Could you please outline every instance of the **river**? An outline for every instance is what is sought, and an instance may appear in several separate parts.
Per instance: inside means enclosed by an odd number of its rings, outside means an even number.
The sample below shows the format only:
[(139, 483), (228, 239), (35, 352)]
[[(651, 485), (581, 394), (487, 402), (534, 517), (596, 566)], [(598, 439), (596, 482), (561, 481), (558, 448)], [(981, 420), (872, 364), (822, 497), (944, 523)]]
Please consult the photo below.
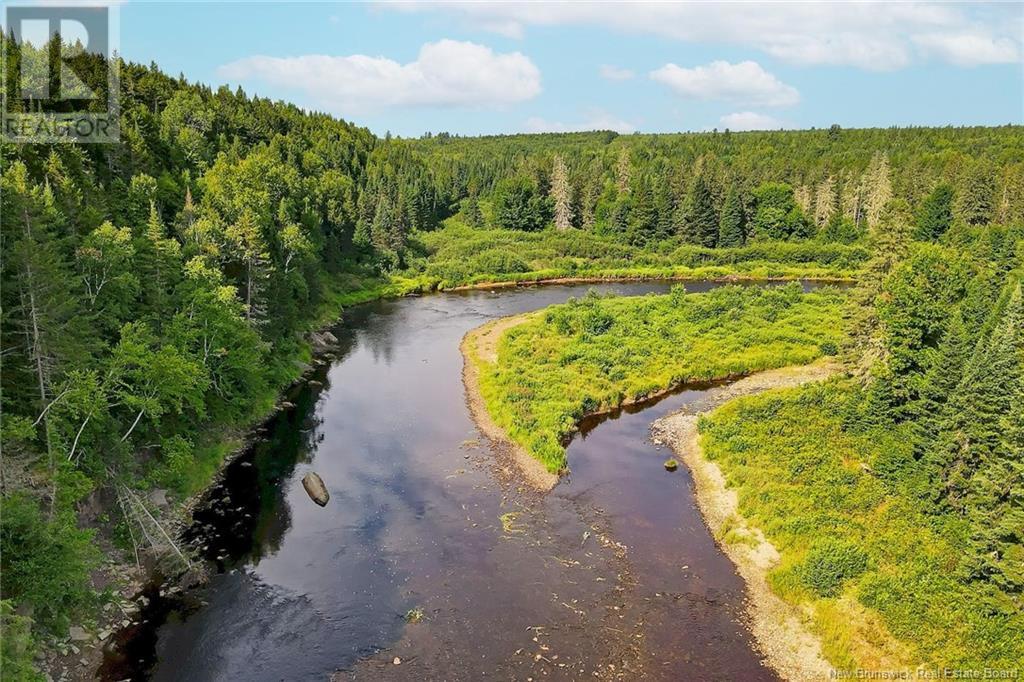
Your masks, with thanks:
[[(524, 488), (476, 430), (465, 402), (459, 341), (467, 331), (491, 319), (536, 309), (593, 291), (633, 295), (668, 291), (667, 283), (622, 283), (481, 290), (380, 301), (352, 307), (333, 331), (339, 341), (334, 357), (287, 397), (294, 405), (269, 422), (261, 440), (228, 466), (222, 483), (210, 491), (189, 534), (217, 570), (207, 585), (172, 598), (152, 593), (144, 624), (121, 634), (100, 675), (107, 679), (199, 680), (452, 679), (777, 679), (762, 663), (743, 624), (744, 585), (707, 531), (694, 500), (688, 471), (665, 472), (661, 464), (669, 454), (649, 440), (650, 423), (701, 395), (699, 390), (681, 391), (654, 403), (588, 422), (567, 449), (571, 474), (546, 496)], [(322, 476), (332, 497), (324, 509), (313, 504), (300, 481), (312, 469)], [(706, 291), (717, 284), (692, 281), (689, 291)], [(406, 622), (410, 612), (424, 616), (419, 622)]]

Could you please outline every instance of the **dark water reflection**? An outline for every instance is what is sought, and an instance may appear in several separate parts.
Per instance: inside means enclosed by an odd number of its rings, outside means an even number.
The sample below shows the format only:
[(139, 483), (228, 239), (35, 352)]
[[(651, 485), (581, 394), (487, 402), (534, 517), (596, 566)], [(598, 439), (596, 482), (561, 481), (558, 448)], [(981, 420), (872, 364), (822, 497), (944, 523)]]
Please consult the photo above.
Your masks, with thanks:
[[(157, 601), (149, 614), (157, 627), (127, 635), (103, 675), (164, 680), (323, 680), (336, 673), (369, 678), (392, 676), (462, 679), (525, 677), (533, 665), (548, 665), (553, 678), (592, 677), (593, 659), (615, 655), (647, 677), (670, 679), (770, 679), (739, 620), (743, 585), (706, 530), (692, 498), (688, 472), (665, 473), (660, 464), (667, 455), (648, 441), (649, 423), (697, 396), (685, 390), (641, 410), (590, 424), (568, 449), (572, 477), (542, 499), (495, 475), (493, 459), (469, 418), (462, 387), (459, 342), (464, 333), (489, 319), (539, 308), (594, 290), (632, 295), (668, 291), (665, 283), (622, 284), (558, 286), (445, 294), (378, 302), (351, 308), (334, 331), (339, 340), (335, 358), (288, 398), (296, 405), (269, 423), (264, 438), (227, 469), (223, 485), (212, 491), (189, 534), (220, 570), (206, 586), (173, 603)], [(310, 469), (320, 473), (332, 496), (326, 508), (312, 504), (300, 482)], [(608, 652), (610, 639), (630, 627), (646, 653)], [(585, 537), (600, 530), (629, 549), (618, 558)], [(403, 652), (407, 665), (383, 667), (372, 655), (383, 649)], [(406, 626), (406, 610), (423, 607), (427, 621)], [(504, 530), (500, 516), (512, 511), (518, 527)], [(532, 659), (534, 648), (548, 642), (544, 659)], [(691, 283), (688, 290), (707, 290), (711, 283)], [(548, 660), (562, 646), (562, 658)]]

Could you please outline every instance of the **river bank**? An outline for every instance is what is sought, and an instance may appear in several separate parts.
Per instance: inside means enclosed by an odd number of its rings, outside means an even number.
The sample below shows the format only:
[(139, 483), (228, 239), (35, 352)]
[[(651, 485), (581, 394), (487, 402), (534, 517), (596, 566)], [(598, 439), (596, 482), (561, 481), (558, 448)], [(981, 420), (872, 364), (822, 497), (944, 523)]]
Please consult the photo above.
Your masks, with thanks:
[(827, 360), (804, 366), (765, 371), (736, 381), (708, 401), (693, 403), (682, 410), (657, 421), (651, 426), (654, 440), (667, 444), (688, 467), (693, 477), (695, 498), (706, 523), (721, 548), (729, 557), (746, 583), (749, 595), (748, 608), (750, 626), (759, 648), (772, 666), (785, 679), (827, 679), (831, 667), (823, 657), (819, 639), (808, 630), (805, 615), (775, 595), (767, 582), (768, 571), (779, 561), (779, 553), (758, 528), (750, 524), (739, 514), (736, 491), (730, 489), (719, 466), (705, 457), (700, 447), (698, 425), (701, 416), (734, 399), (776, 389), (795, 387), (806, 383), (824, 380), (840, 371), (837, 365)]
[[(773, 389), (795, 387), (805, 383), (823, 380), (839, 372), (840, 368), (832, 359), (825, 358), (809, 365), (768, 370), (740, 378), (673, 414), (658, 420), (652, 427), (655, 444), (668, 444), (680, 459), (686, 463), (693, 477), (694, 495), (706, 524), (720, 547), (734, 564), (748, 589), (747, 621), (758, 648), (769, 664), (784, 679), (826, 679), (831, 668), (822, 655), (821, 643), (806, 627), (807, 618), (772, 592), (767, 581), (767, 573), (779, 560), (778, 552), (756, 527), (751, 526), (738, 514), (736, 494), (728, 489), (724, 476), (716, 464), (704, 458), (699, 446), (697, 425), (700, 417), (731, 400)], [(518, 469), (523, 481), (541, 492), (552, 489), (559, 479), (496, 424), (487, 411), (478, 381), (482, 363), (496, 363), (498, 342), (506, 331), (535, 317), (535, 312), (491, 321), (466, 333), (460, 348), (464, 357), (463, 379), (471, 414), (479, 429), (498, 446), (497, 453)], [(680, 388), (672, 386), (646, 399), (655, 400)], [(620, 406), (626, 409), (639, 401), (631, 400)], [(608, 413), (604, 409), (591, 417)]]
[[(227, 452), (225, 454), (216, 473), (211, 478), (211, 485), (206, 488), (196, 496), (190, 499), (197, 500), (203, 499), (212, 488), (217, 486), (217, 481), (222, 479), (224, 469), (237, 460), (239, 454), (246, 452), (249, 444), (255, 441), (265, 439), (266, 435), (262, 425), (266, 424), (265, 420), (261, 420), (256, 427), (246, 432), (247, 434), (238, 440), (239, 445)], [(271, 414), (280, 415), (287, 421), (294, 421), (301, 418), (302, 406), (299, 406), (300, 411), (294, 411), (289, 407), (287, 403), (292, 401), (301, 402), (293, 396), (291, 398), (287, 393), (283, 398), (279, 398), (278, 403), (279, 409), (275, 409)], [(314, 383), (318, 383), (325, 382), (331, 384), (324, 375), (328, 372), (328, 367), (334, 364), (334, 359), (325, 356), (326, 365), (319, 364), (314, 358), (306, 358), (309, 366), (319, 366), (317, 374)], [(537, 469), (538, 477), (540, 484), (535, 487), (542, 489), (550, 489), (559, 478), (545, 471), (542, 466), (538, 465)], [(359, 312), (354, 312), (354, 318), (349, 318), (344, 326), (339, 326), (335, 323), (335, 332), (340, 336), (348, 335), (350, 326), (359, 327), (358, 319), (362, 316), (361, 308)], [(540, 287), (535, 293), (524, 291), (521, 294), (524, 300), (530, 300), (540, 295)], [(410, 305), (409, 310), (423, 309), (425, 311), (434, 307), (437, 303), (425, 305), (417, 304), (414, 306)], [(252, 472), (258, 470), (259, 464), (253, 467), (247, 461), (241, 465), (251, 467), (243, 470), (239, 468), (239, 471), (245, 471), (247, 476)], [(293, 390), (304, 390), (305, 383), (301, 378), (297, 381), (292, 383)], [(256, 507), (251, 508), (247, 508), (245, 512), (241, 514), (236, 514), (239, 516), (247, 516), (251, 511), (255, 518), (259, 518)], [(389, 295), (385, 294), (379, 299), (393, 299), (400, 298), (402, 296), (392, 290)], [(452, 349), (457, 344), (447, 345), (452, 341), (446, 341), (438, 345), (438, 349), (445, 347)], [(383, 404), (394, 404), (395, 397), (391, 396), (381, 404), (383, 410)], [(368, 309), (368, 314), (373, 314), (371, 309), (377, 309), (381, 304), (377, 303), (370, 303), (371, 308)], [(514, 300), (521, 295), (510, 292), (500, 297), (504, 300), (506, 296), (512, 296)], [(464, 296), (474, 297), (478, 295), (471, 292), (467, 292), (463, 294), (458, 295), (460, 299)], [(458, 394), (463, 398), (466, 394), (460, 381), (460, 390)], [(494, 472), (493, 459), (490, 459), (487, 468)], [(466, 329), (472, 329), (468, 326), (463, 329), (457, 338), (461, 339)], [(350, 347), (351, 339), (346, 339), (343, 343), (346, 347)], [(493, 296), (488, 295), (481, 293), (480, 295), (485, 296), (487, 300), (494, 300)], [(420, 290), (412, 289), (406, 293), (415, 294)], [(334, 390), (347, 390), (339, 384)], [(636, 288), (642, 286), (637, 284), (630, 284), (629, 287)], [(326, 350), (330, 354), (334, 354), (330, 348), (322, 348), (322, 350)], [(647, 285), (643, 285), (641, 291), (648, 291)], [(329, 484), (338, 478), (332, 476), (329, 480)], [(189, 510), (193, 509), (194, 505), (190, 504), (186, 506)], [(420, 366), (415, 371), (419, 373), (421, 367), (425, 369), (426, 366)], [(494, 336), (495, 341), (501, 334), (497, 333)], [(427, 406), (422, 406), (421, 410), (428, 410)], [(465, 363), (460, 363), (462, 367), (465, 372)], [(536, 461), (530, 459), (528, 462), (536, 463)], [(179, 514), (184, 506), (178, 508)], [(460, 475), (457, 469), (454, 475)], [(295, 416), (291, 417), (292, 412), (296, 412)], [(456, 300), (454, 298), (451, 303), (455, 304)], [(437, 403), (431, 402), (435, 408)], [(461, 358), (462, 354), (456, 353)], [(444, 299), (438, 299), (438, 303)], [(342, 351), (342, 355), (348, 351)], [(232, 498), (236, 497), (232, 492)], [(557, 291), (557, 288), (550, 291)], [(421, 414), (419, 411), (414, 414)], [(556, 294), (558, 297), (562, 294)], [(346, 301), (350, 304), (352, 301)], [(317, 392), (322, 389), (316, 389)], [(215, 555), (220, 552), (214, 552)], [(256, 524), (255, 520), (251, 521)]]

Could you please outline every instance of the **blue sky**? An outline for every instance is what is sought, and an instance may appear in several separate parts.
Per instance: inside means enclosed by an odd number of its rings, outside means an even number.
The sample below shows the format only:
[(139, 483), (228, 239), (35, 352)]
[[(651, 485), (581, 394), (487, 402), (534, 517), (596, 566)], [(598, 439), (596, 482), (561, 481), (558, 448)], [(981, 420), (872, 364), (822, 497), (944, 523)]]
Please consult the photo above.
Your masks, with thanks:
[(287, 100), (308, 108), (328, 111), (377, 131), (415, 137), (426, 131), (475, 134), (604, 128), (642, 132), (787, 127), (995, 124), (1024, 122), (1021, 34), (1024, 27), (1024, 5), (712, 3), (630, 5), (569, 3), (531, 4), (501, 3), (338, 4), (322, 3), (170, 3), (128, 2), (120, 6), (120, 43), (123, 56), (205, 83), (240, 85), (248, 92)]

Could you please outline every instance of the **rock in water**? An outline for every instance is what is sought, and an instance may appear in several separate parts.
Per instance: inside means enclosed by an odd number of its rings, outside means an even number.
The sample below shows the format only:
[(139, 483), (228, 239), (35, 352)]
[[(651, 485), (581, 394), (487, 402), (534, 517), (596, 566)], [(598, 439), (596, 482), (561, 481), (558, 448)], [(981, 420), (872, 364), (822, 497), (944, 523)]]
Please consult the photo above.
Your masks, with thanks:
[(664, 468), (668, 471), (675, 471), (679, 466), (678, 462), (674, 458), (670, 458), (664, 462)]
[(302, 479), (303, 486), (311, 499), (321, 507), (325, 506), (329, 500), (329, 494), (323, 481), (317, 473), (313, 472), (308, 472)]

